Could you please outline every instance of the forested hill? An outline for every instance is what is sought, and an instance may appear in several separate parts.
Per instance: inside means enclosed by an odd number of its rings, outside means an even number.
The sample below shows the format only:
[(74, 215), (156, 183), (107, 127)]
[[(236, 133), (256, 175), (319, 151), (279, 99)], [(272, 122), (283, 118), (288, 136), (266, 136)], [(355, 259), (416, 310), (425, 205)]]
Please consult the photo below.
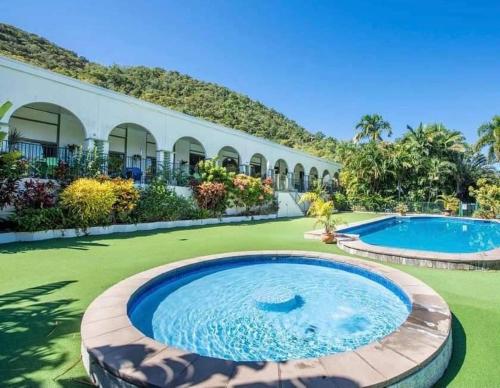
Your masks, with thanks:
[(60, 47), (41, 37), (6, 24), (0, 24), (0, 54), (76, 78), (100, 86), (133, 96), (157, 104), (230, 127), (292, 147), (301, 149), (326, 158), (332, 158), (337, 141), (320, 133), (313, 134), (282, 114), (244, 95), (217, 84), (200, 81), (179, 72), (141, 66), (127, 67), (115, 65), (107, 67), (90, 61), (69, 50)]

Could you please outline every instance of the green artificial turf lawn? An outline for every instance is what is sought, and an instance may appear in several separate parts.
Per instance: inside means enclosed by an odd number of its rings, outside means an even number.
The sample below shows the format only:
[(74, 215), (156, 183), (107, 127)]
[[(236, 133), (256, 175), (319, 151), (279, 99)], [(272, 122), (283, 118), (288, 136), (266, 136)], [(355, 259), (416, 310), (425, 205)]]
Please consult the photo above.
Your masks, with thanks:
[[(80, 359), (80, 346), (79, 327), (82, 315), (87, 305), (104, 290), (118, 281), (143, 270), (180, 259), (221, 252), (263, 249), (292, 249), (343, 253), (335, 246), (305, 240), (302, 233), (313, 228), (313, 219), (300, 218), (286, 220), (137, 233), (55, 240), (35, 243), (10, 244), (0, 247), (0, 386), (84, 386), (88, 384)], [(454, 314), (454, 351), (451, 364), (439, 385), (461, 387), (485, 387), (498, 385), (500, 381), (500, 272), (468, 272), (428, 269), (397, 265), (396, 267), (419, 278), (437, 290), (448, 302)], [(343, 214), (344, 220), (350, 222), (375, 217), (368, 214)]]

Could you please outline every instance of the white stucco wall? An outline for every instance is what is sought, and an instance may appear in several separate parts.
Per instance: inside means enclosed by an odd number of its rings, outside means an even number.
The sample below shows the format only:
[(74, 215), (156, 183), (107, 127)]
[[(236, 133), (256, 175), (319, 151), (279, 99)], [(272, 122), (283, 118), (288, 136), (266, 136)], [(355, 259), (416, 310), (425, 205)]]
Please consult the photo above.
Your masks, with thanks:
[[(320, 177), (326, 169), (330, 177), (339, 169), (339, 165), (305, 153), (232, 129), (117, 93), (42, 69), (0, 56), (0, 102), (11, 101), (13, 105), (0, 124), (0, 129), (6, 130), (11, 114), (24, 105), (37, 102), (44, 102), (59, 105), (74, 114), (83, 127), (83, 131), (77, 131), (61, 135), (61, 143), (71, 144), (83, 138), (107, 141), (109, 133), (117, 126), (124, 123), (132, 123), (147, 129), (155, 139), (157, 150), (172, 151), (175, 143), (178, 139), (188, 136), (198, 140), (203, 146), (207, 157), (214, 157), (224, 145), (233, 147), (240, 156), (240, 164), (249, 164), (251, 157), (256, 153), (260, 153), (266, 158), (268, 166), (272, 169), (277, 159), (283, 159), (291, 173), (298, 162), (302, 164), (306, 174), (315, 166)], [(129, 154), (140, 153), (140, 148), (135, 151), (129, 149)], [(154, 150), (150, 152), (148, 144), (148, 156), (154, 156)]]

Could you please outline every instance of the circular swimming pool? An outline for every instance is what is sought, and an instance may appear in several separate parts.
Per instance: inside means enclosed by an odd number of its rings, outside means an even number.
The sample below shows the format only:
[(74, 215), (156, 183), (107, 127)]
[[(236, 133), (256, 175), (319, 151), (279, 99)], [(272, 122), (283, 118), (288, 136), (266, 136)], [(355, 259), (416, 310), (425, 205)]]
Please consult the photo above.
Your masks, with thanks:
[(101, 386), (282, 386), (298, 381), (307, 386), (336, 386), (348, 383), (357, 386), (389, 386), (399, 383), (414, 387), (429, 387), (439, 379), (448, 365), (452, 349), (451, 314), (445, 301), (430, 288), (417, 279), (396, 269), (354, 258), (324, 253), (292, 251), (257, 251), (212, 255), (171, 263), (136, 274), (114, 285), (95, 299), (87, 309), (82, 320), (81, 331), (83, 364), (94, 385)]
[(391, 333), (405, 321), (411, 310), (411, 304), (406, 294), (392, 282), (379, 275), (351, 265), (324, 260), (297, 256), (277, 257), (270, 255), (227, 259), (221, 263), (205, 264), (178, 272), (164, 278), (152, 288), (146, 290), (133, 300), (129, 309), (129, 315), (132, 322), (140, 331), (160, 342), (206, 356), (235, 361), (277, 361), (313, 358), (352, 350), (375, 341)]

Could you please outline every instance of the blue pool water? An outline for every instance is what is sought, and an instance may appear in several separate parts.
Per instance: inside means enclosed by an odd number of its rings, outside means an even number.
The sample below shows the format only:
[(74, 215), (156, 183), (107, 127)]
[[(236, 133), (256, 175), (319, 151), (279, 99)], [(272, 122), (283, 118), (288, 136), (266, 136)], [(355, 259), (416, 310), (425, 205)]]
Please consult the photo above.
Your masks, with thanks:
[(145, 334), (163, 343), (203, 355), (238, 361), (277, 361), (304, 358), (311, 358), (350, 350), (372, 342), (391, 333), (406, 320), (411, 308), (407, 296), (396, 285), (384, 278), (360, 268), (319, 259), (284, 257), (274, 261), (272, 257), (258, 256), (251, 259), (243, 258), (227, 260), (222, 264), (203, 264), (195, 269), (168, 276), (134, 300), (128, 312), (134, 325)]
[(500, 223), (492, 221), (462, 219), (450, 217), (394, 217), (355, 227), (346, 228), (338, 231), (342, 233), (359, 234), (361, 240), (369, 244), (399, 248), (419, 250), (452, 253), (470, 253), (490, 250), (500, 247)]

